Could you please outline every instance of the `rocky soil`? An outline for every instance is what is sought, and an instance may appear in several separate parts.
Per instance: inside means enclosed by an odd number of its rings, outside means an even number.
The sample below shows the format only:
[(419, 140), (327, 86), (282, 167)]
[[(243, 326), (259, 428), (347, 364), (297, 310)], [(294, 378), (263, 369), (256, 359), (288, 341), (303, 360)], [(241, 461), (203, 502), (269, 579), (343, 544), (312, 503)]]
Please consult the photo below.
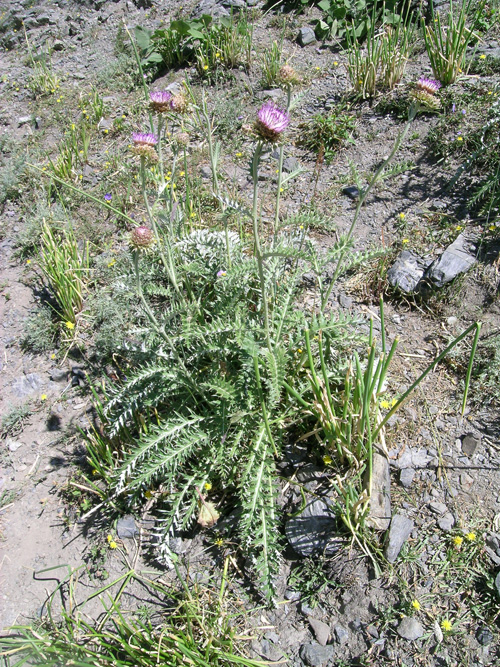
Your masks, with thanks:
[[(330, 487), (327, 466), (307, 464), (301, 449), (288, 452), (282, 464), (284, 476), (294, 476), (307, 490), (307, 510), (293, 518), (302, 501), (300, 493), (287, 488), (281, 500), (287, 519), (284, 534), (287, 544), (280, 587), (281, 598), (274, 609), (249, 614), (249, 623), (256, 628), (248, 652), (270, 661), (286, 661), (295, 667), (337, 665), (495, 665), (500, 661), (497, 607), (500, 603), (500, 443), (497, 405), (482, 400), (474, 383), (465, 416), (459, 413), (468, 349), (465, 345), (449, 364), (440, 364), (391, 422), (387, 436), (393, 516), (384, 545), (389, 568), (376, 577), (369, 560), (332, 537), (332, 519), (325, 501)], [(151, 527), (148, 516), (121, 519), (118, 525), (105, 525), (86, 494), (80, 494), (75, 470), (86, 459), (80, 429), (88, 428), (94, 418), (86, 358), (54, 349), (37, 355), (22, 347), (26, 320), (38, 308), (42, 295), (40, 278), (20, 249), (27, 246), (40, 177), (21, 179), (20, 194), (0, 204), (0, 413), (4, 421), (0, 446), (0, 626), (4, 628), (44, 616), (48, 596), (72, 569), (78, 572), (81, 599), (119, 576), (125, 566), (120, 555), (106, 548), (106, 534), (116, 534), (121, 550), (137, 568), (151, 568), (144, 548)], [(417, 118), (395, 162), (411, 161), (412, 168), (378, 184), (362, 211), (355, 235), (358, 250), (381, 246), (391, 249), (386, 260), (347, 277), (335, 294), (331, 307), (350, 310), (380, 327), (377, 304), (380, 292), (388, 293), (385, 316), (388, 339), (399, 338), (398, 354), (391, 372), (389, 394), (398, 397), (453, 338), (477, 319), (483, 321), (483, 336), (499, 327), (498, 246), (490, 240), (486, 253), (479, 224), (470, 218), (464, 206), (468, 191), (444, 189), (457, 163), (435, 160), (425, 140), (439, 117), (425, 114)], [(81, 181), (90, 186), (106, 186), (103, 167), (109, 152), (129, 141), (126, 135), (108, 136), (113, 120), (130, 114), (130, 129), (140, 130), (132, 110), (141, 94), (118, 82), (117, 36), (123, 23), (154, 28), (176, 15), (227, 15), (231, 6), (263, 9), (259, 0), (186, 1), (160, 0), (0, 2), (0, 139), (7, 137), (24, 162), (39, 163), (54, 152), (81, 94), (96, 86), (107, 101), (108, 113), (101, 126), (102, 146), (95, 148)], [(287, 15), (284, 50), (297, 70), (305, 75), (304, 95), (293, 117), (288, 157), (290, 171), (299, 164), (304, 170), (283, 197), (288, 213), (310, 202), (330, 217), (331, 230), (315, 230), (315, 240), (326, 247), (350, 226), (355, 206), (354, 167), (363, 179), (388, 155), (403, 122), (367, 103), (357, 104), (355, 142), (340, 149), (331, 164), (321, 163), (300, 145), (301, 123), (337, 103), (348, 88), (345, 55), (339, 47), (315, 42), (308, 31), (316, 8), (301, 16)], [(240, 70), (213, 89), (212, 104), (236, 89), (235, 114), (249, 120), (263, 99), (283, 99), (281, 90), (262, 90), (258, 56), (250, 72)], [(200, 578), (217, 575), (224, 549), (213, 549), (213, 536), (208, 531), (180, 536), (173, 548)], [(59, 97), (36, 101), (27, 87), (30, 71), (23, 25), (32, 49), (51, 43), (53, 69), (61, 78)], [(235, 156), (244, 142), (231, 135), (221, 168), (226, 181), (249, 193), (246, 165)], [(259, 54), (279, 37), (282, 25), (274, 13), (255, 12), (254, 49)], [(405, 82), (430, 71), (425, 54), (419, 51), (409, 64)], [(435, 234), (435, 220), (444, 212), (451, 214), (461, 230)], [(168, 73), (153, 85), (157, 90), (183, 79), (185, 71)], [(472, 549), (483, 573), (472, 579), (466, 548)], [(146, 593), (131, 589), (129, 602), (153, 603)], [(236, 593), (243, 596), (246, 583), (242, 572), (234, 571)], [(478, 53), (494, 53), (499, 46), (493, 39), (480, 44)], [(94, 210), (91, 229), (110, 227)], [(460, 86), (479, 86), (477, 77), (464, 78)], [(453, 632), (442, 631), (442, 620), (453, 620)], [(474, 541), (464, 537), (459, 551), (454, 538), (474, 534)], [(402, 243), (404, 233), (414, 240), (411, 248)], [(307, 293), (308, 306), (314, 307), (316, 294)], [(435, 283), (431, 294), (417, 287)], [(496, 87), (498, 75), (482, 82)]]

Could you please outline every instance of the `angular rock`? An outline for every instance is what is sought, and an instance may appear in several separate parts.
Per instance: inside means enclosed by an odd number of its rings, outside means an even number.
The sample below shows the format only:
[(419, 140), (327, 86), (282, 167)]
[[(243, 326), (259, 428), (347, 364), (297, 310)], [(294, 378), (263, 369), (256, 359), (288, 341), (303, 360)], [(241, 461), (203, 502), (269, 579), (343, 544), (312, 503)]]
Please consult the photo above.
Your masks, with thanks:
[(8, 439), (7, 444), (8, 450), (13, 453), (23, 446), (24, 443), (12, 439)]
[(442, 254), (437, 260), (435, 260), (426, 272), (425, 278), (437, 287), (441, 287), (469, 269), (476, 262), (475, 253), (476, 249), (474, 243), (466, 239), (465, 234), (460, 234), (457, 238)]
[(407, 293), (415, 291), (420, 281), (423, 277), (426, 269), (430, 263), (407, 250), (403, 250), (387, 273), (387, 278), (390, 285)]
[(477, 449), (481, 442), (481, 438), (472, 433), (468, 433), (463, 437), (462, 442), (462, 452), (470, 458), (473, 457)]
[(35, 373), (30, 373), (15, 380), (12, 387), (13, 391), (16, 396), (21, 398), (27, 396), (36, 392), (40, 389), (43, 383), (39, 375)]
[(410, 487), (414, 479), (415, 475), (415, 470), (412, 468), (403, 468), (400, 473), (400, 482), (403, 487), (408, 488)]
[(50, 379), (55, 382), (64, 382), (68, 380), (68, 370), (66, 369), (59, 368), (55, 368), (51, 370), (50, 375)]
[(310, 667), (323, 667), (333, 657), (334, 647), (330, 645), (322, 646), (316, 643), (310, 643), (302, 646), (300, 650), (300, 658)]
[(131, 539), (135, 537), (140, 533), (136, 525), (134, 517), (130, 515), (126, 515), (118, 519), (117, 526), (117, 534), (120, 539)]
[(443, 503), (439, 501), (433, 501), (429, 503), (429, 505), (430, 509), (435, 513), (441, 515), (445, 514), (448, 510), (447, 506)]
[(340, 645), (344, 645), (348, 642), (349, 638), (349, 631), (343, 625), (338, 624), (334, 626), (334, 631), (336, 640)]
[(455, 524), (455, 519), (450, 512), (446, 512), (444, 515), (439, 518), (437, 522), (440, 529), (446, 532), (450, 532)]
[(482, 646), (486, 646), (490, 644), (493, 640), (493, 635), (491, 631), (488, 626), (482, 625), (478, 629), (476, 633), (476, 639)]
[[(378, 451), (374, 451), (373, 456), (370, 505), (368, 521), (370, 525), (379, 530), (387, 530), (391, 521), (390, 470), (389, 462), (386, 456)], [(369, 480), (367, 475), (364, 481), (365, 488), (368, 488)]]
[(321, 646), (326, 646), (327, 643), (330, 636), (330, 628), (327, 624), (320, 620), (316, 619), (312, 617), (309, 617), (308, 620), (311, 627), (318, 642)]
[(404, 617), (401, 621), (397, 629), (397, 633), (402, 637), (410, 641), (416, 640), (423, 636), (424, 632), (424, 629), (422, 625), (416, 618), (410, 617)]
[(333, 553), (339, 549), (341, 541), (338, 535), (338, 525), (334, 513), (323, 500), (317, 499), (308, 503), (302, 513), (289, 519), (286, 524), (285, 531), (289, 543), (300, 556), (309, 556), (314, 553), (322, 552)]
[(403, 515), (397, 514), (393, 516), (390, 527), (385, 548), (385, 556), (389, 563), (395, 563), (403, 545), (409, 537), (414, 527), (414, 521)]
[(302, 48), (308, 45), (312, 44), (316, 42), (316, 36), (314, 31), (310, 26), (306, 26), (301, 28), (297, 37), (297, 41)]
[(354, 201), (358, 199), (360, 194), (358, 188), (355, 186), (347, 186), (342, 189), (342, 193), (346, 195), (352, 200)]

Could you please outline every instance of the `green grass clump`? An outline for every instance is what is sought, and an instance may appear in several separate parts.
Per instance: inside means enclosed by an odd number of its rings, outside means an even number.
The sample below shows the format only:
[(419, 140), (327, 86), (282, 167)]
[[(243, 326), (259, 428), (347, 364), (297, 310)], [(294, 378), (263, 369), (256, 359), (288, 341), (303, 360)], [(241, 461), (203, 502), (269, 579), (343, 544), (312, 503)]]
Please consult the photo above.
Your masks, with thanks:
[(303, 131), (300, 140), (301, 144), (306, 148), (324, 157), (327, 164), (333, 160), (339, 147), (345, 142), (354, 143), (353, 137), (356, 125), (355, 116), (343, 106), (341, 105), (327, 114), (317, 114), (306, 124), (302, 126)]

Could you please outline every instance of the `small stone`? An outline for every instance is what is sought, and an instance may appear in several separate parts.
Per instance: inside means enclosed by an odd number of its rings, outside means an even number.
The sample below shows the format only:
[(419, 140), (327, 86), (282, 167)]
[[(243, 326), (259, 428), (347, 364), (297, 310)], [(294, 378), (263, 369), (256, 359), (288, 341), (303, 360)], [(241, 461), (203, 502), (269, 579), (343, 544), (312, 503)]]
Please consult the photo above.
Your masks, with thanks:
[(16, 441), (12, 439), (7, 440), (7, 446), (9, 451), (13, 453), (23, 446), (24, 443), (20, 442), (21, 441)]
[(288, 589), (287, 588), (284, 595), (285, 599), (290, 600), (288, 601), (295, 602), (301, 599), (301, 594), (299, 591), (295, 591)]
[(446, 532), (450, 532), (455, 524), (455, 520), (453, 516), (450, 512), (446, 512), (444, 515), (439, 518), (437, 522), (439, 527)]
[(64, 42), (61, 40), (55, 39), (52, 45), (52, 49), (55, 51), (60, 51), (64, 50), (65, 46)]
[(22, 116), (18, 118), (18, 127), (22, 127), (21, 126), (32, 122), (32, 116), (26, 115), (28, 116)]
[(410, 293), (416, 290), (421, 280), (428, 265), (426, 261), (409, 251), (403, 250), (388, 271), (387, 276), (388, 281), (392, 286), (401, 290), (406, 293)]
[(312, 617), (309, 617), (308, 620), (311, 627), (318, 642), (322, 646), (326, 646), (327, 643), (330, 636), (330, 628), (327, 624), (320, 620), (316, 619)]
[(309, 556), (314, 553), (322, 552), (333, 553), (339, 549), (341, 544), (336, 516), (333, 510), (321, 499), (316, 499), (309, 502), (300, 514), (289, 519), (285, 526), (285, 533), (290, 544), (297, 553), (302, 556)]
[(469, 489), (473, 483), (473, 481), (474, 481), (472, 477), (466, 473), (462, 473), (460, 476), (460, 485), (466, 489)]
[(395, 514), (392, 519), (387, 539), (387, 543), (385, 549), (385, 555), (388, 562), (393, 563), (395, 562), (400, 552), (403, 545), (409, 537), (414, 528), (414, 521), (403, 515)]
[(460, 274), (468, 270), (476, 261), (476, 257), (471, 253), (475, 252), (475, 245), (471, 242), (467, 240), (464, 234), (460, 234), (457, 238), (442, 254), (438, 259), (434, 261), (426, 272), (425, 278), (429, 280), (437, 287), (441, 287), (445, 284), (451, 281)]
[(486, 646), (490, 644), (493, 640), (493, 635), (490, 629), (487, 626), (483, 625), (478, 628), (476, 635), (476, 639), (482, 646)]
[(375, 450), (373, 454), (371, 477), (367, 474), (363, 482), (366, 489), (371, 483), (372, 491), (369, 509), (367, 524), (379, 530), (387, 530), (391, 521), (391, 503), (390, 488), (391, 482), (389, 461), (385, 455)]
[(338, 624), (334, 626), (335, 638), (340, 645), (344, 645), (348, 642), (349, 638), (349, 631), (343, 626)]
[(316, 36), (314, 30), (310, 27), (306, 26), (301, 28), (299, 33), (297, 37), (297, 41), (302, 48), (308, 45), (316, 42)]
[(422, 625), (416, 618), (410, 617), (404, 617), (401, 621), (397, 629), (397, 632), (401, 637), (410, 641), (414, 641), (422, 637), (424, 633), (424, 629)]
[(310, 643), (302, 646), (300, 650), (300, 658), (310, 667), (323, 667), (329, 660), (333, 658), (334, 651), (334, 647), (330, 645), (322, 646), (316, 643)]
[(433, 501), (429, 503), (430, 510), (437, 514), (438, 514), (442, 515), (446, 513), (448, 509), (447, 506), (443, 503), (439, 501)]
[(210, 167), (204, 166), (205, 167), (201, 167), (200, 172), (201, 176), (205, 179), (208, 179), (212, 178), (212, 171)]
[(400, 482), (403, 487), (408, 488), (410, 487), (414, 479), (415, 475), (415, 470), (412, 468), (403, 468), (400, 473)]
[(457, 325), (458, 321), (458, 318), (454, 316), (451, 316), (447, 318), (447, 324), (449, 327), (453, 327)]
[(477, 436), (472, 433), (469, 433), (463, 437), (462, 442), (462, 452), (470, 458), (473, 457), (477, 449), (481, 442), (481, 438)]
[(301, 165), (297, 158), (293, 157), (289, 157), (284, 160), (283, 165), (283, 170), (286, 172), (291, 173), (300, 169)]
[(130, 515), (125, 516), (120, 518), (117, 523), (117, 534), (120, 539), (131, 539), (135, 537), (140, 533), (136, 525), (134, 517)]
[(67, 381), (68, 377), (68, 369), (55, 368), (51, 370), (50, 375), (50, 379), (55, 382), (63, 382)]
[(348, 196), (351, 200), (356, 201), (359, 197), (359, 189), (355, 186), (347, 186), (342, 189), (342, 193)]

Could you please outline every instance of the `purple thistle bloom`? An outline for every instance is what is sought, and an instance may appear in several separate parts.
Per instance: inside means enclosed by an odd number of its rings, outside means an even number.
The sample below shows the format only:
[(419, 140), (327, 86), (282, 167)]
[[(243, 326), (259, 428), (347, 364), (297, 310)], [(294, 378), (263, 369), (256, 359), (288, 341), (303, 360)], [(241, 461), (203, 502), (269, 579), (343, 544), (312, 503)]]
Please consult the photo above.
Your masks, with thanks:
[(273, 142), (277, 141), (282, 133), (287, 127), (290, 121), (290, 117), (288, 113), (275, 105), (274, 102), (266, 102), (258, 112), (258, 117), (256, 123), (256, 130), (263, 139)]
[(158, 143), (158, 139), (154, 134), (148, 133), (132, 133), (132, 139), (135, 147), (145, 146), (154, 147)]
[(160, 112), (167, 112), (170, 108), (170, 103), (173, 96), (171, 92), (167, 91), (151, 91), (150, 94), (150, 104), (152, 108), (156, 111)]
[(417, 88), (427, 93), (432, 94), (436, 94), (443, 84), (437, 80), (433, 79), (423, 76), (421, 76), (417, 83)]
[(106, 193), (104, 196), (105, 201), (109, 201), (108, 202), (112, 200), (112, 194), (110, 193)]

